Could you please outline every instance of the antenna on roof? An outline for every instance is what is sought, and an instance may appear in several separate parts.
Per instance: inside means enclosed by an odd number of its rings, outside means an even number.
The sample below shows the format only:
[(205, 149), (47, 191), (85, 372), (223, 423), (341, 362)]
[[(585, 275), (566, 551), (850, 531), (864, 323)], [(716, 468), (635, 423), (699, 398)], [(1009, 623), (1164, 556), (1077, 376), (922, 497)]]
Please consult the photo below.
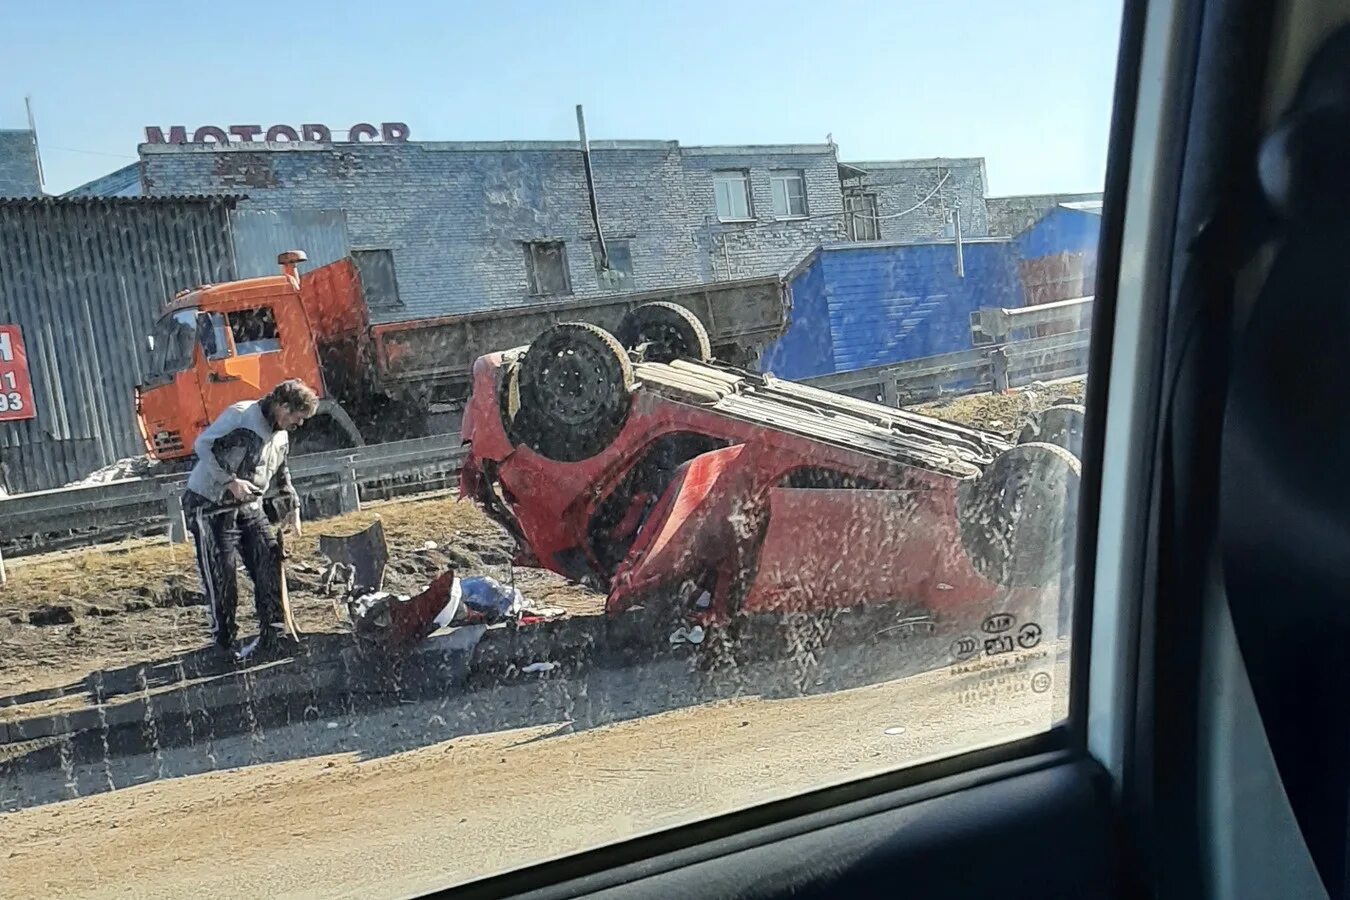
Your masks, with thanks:
[(34, 157), (36, 162), (39, 186), (39, 193), (45, 194), (45, 179), (42, 164), (36, 124), (32, 106), (31, 96), (25, 95), (25, 103), (28, 126), (32, 137)]

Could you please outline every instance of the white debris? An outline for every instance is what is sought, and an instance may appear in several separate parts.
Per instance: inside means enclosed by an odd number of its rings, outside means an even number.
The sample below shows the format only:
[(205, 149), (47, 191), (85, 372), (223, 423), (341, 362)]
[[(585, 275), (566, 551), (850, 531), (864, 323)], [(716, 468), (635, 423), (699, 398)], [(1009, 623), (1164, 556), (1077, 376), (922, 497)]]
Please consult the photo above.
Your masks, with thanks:
[(546, 673), (551, 671), (559, 665), (555, 662), (535, 662), (523, 667), (521, 671), (528, 674), (541, 673)]
[(688, 628), (682, 626), (674, 630), (669, 637), (669, 643), (672, 645), (678, 645), (687, 643), (697, 645), (702, 643), (705, 637), (705, 633), (704, 628), (700, 625), (695, 625)]
[(438, 544), (434, 541), (427, 540), (423, 545), (422, 549), (429, 551), (438, 549)]
[(906, 729), (903, 727), (896, 726), (896, 727), (887, 728), (884, 732), (885, 735), (890, 736), (897, 736), (905, 733)]
[(695, 607), (701, 609), (706, 609), (711, 605), (712, 599), (710, 593), (705, 590), (700, 595), (694, 602)]
[(92, 472), (82, 478), (64, 485), (68, 487), (74, 487), (105, 484), (122, 480), (143, 477), (151, 472), (153, 468), (159, 465), (159, 461), (146, 456), (121, 459)]
[(334, 730), (339, 728), (339, 723), (335, 722), (328, 722), (325, 727), (329, 730)]

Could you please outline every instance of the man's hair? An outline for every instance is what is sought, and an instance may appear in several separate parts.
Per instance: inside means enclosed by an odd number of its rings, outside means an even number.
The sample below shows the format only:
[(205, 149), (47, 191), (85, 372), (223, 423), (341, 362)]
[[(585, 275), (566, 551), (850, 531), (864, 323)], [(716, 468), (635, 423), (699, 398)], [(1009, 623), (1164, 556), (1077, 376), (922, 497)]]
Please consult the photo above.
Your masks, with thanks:
[(296, 412), (301, 413), (307, 417), (314, 415), (317, 410), (318, 402), (318, 395), (300, 379), (289, 379), (278, 384), (268, 395), (269, 405), (281, 404)]

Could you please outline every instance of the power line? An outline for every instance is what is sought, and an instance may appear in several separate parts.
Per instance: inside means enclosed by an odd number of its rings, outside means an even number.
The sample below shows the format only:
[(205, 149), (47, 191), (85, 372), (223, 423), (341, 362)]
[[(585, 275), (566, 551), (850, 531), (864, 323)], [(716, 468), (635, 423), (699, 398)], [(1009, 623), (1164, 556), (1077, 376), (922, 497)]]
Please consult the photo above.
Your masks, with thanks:
[(952, 173), (948, 170), (942, 177), (936, 186), (923, 200), (907, 209), (898, 213), (874, 216), (858, 212), (851, 212), (847, 214), (858, 218), (879, 221), (902, 217), (923, 207), (939, 192)]
[(133, 160), (138, 159), (138, 157), (121, 154), (108, 153), (100, 151), (94, 151), (56, 146), (49, 146), (44, 149), (98, 156), (127, 160)]

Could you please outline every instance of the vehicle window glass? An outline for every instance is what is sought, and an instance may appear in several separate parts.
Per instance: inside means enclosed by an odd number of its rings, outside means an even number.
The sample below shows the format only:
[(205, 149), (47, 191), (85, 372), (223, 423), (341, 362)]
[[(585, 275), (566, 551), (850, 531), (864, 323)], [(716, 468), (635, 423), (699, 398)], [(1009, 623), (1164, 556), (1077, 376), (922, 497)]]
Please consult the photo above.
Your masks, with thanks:
[(186, 369), (192, 364), (194, 334), (196, 327), (196, 310), (183, 310), (158, 320), (152, 333), (154, 341), (150, 354), (150, 376), (171, 376), (175, 373)]
[(196, 318), (196, 326), (198, 333), (198, 342), (201, 346), (204, 356), (211, 361), (221, 359), (229, 355), (229, 346), (225, 332), (226, 326), (225, 317), (217, 313), (197, 313)]
[(339, 15), (238, 0), (227, 11), (191, 5), (23, 4), (5, 11), (5, 34), (61, 35), (60, 53), (39, 41), (8, 41), (4, 58), (32, 96), (0, 98), (0, 492), (32, 499), (0, 506), (0, 712), (0, 894), (20, 896), (411, 896), (945, 758), (1066, 732), (1074, 598), (1064, 589), (1077, 522), (1086, 388), (1104, 179), (1120, 6), (852, 2), (842, 10), (761, 3), (621, 4), (344, 4)]
[(233, 311), (227, 314), (228, 322), (235, 349), (235, 355), (244, 356), (279, 351), (281, 347), (274, 312), (270, 306), (252, 309)]

